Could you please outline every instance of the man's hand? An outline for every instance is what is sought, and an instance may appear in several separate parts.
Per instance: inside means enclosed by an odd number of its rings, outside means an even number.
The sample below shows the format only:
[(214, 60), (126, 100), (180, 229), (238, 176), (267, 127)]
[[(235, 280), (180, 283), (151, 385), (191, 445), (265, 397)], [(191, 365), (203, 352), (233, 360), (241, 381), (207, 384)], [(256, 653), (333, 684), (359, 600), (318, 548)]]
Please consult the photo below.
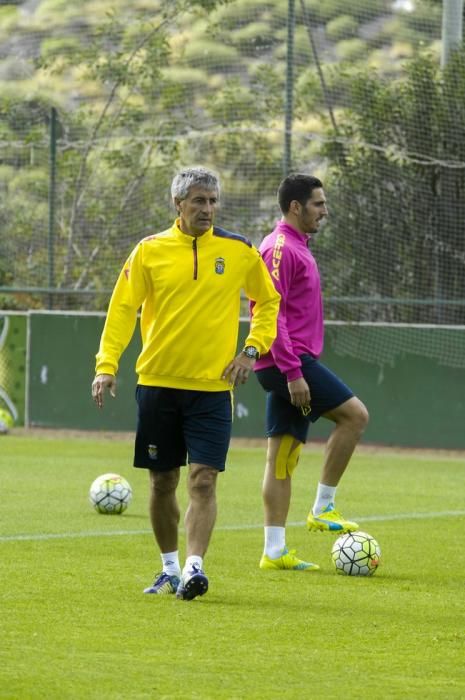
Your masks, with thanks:
[(288, 387), (291, 399), (291, 403), (298, 408), (301, 408), (304, 415), (308, 415), (310, 411), (311, 398), (309, 387), (305, 379), (302, 377), (298, 379), (288, 382)]
[(248, 358), (242, 351), (229, 364), (225, 369), (221, 378), (230, 382), (234, 386), (246, 383), (250, 372), (254, 367), (256, 360), (252, 358)]
[(116, 395), (116, 380), (115, 376), (108, 374), (97, 374), (92, 384), (92, 397), (98, 408), (102, 408), (104, 404), (104, 395), (105, 389), (109, 389), (110, 395), (114, 398)]

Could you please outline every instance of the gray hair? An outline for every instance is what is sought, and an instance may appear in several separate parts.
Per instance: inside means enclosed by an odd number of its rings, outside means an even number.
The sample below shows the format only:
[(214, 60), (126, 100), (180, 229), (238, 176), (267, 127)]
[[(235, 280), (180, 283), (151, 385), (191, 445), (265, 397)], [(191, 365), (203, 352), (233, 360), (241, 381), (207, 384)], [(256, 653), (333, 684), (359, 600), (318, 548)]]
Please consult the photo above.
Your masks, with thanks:
[(184, 200), (188, 195), (192, 186), (199, 186), (209, 190), (216, 190), (219, 199), (220, 193), (220, 186), (219, 177), (212, 171), (202, 166), (185, 167), (177, 173), (172, 182), (171, 189), (171, 195), (173, 199)]

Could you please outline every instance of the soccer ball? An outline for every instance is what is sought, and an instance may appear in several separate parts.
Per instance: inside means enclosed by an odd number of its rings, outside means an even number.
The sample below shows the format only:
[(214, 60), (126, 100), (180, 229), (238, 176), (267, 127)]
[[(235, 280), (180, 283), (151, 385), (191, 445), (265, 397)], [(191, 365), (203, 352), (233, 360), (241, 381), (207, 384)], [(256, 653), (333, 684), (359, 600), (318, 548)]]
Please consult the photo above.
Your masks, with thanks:
[(7, 433), (10, 428), (14, 425), (14, 419), (10, 412), (4, 408), (0, 408), (0, 433)]
[(333, 545), (331, 554), (333, 563), (338, 574), (354, 576), (370, 576), (374, 574), (380, 562), (381, 555), (381, 551), (378, 543), (372, 536), (365, 532), (356, 531), (340, 536)]
[(126, 510), (132, 498), (132, 490), (127, 480), (123, 477), (117, 474), (111, 473), (100, 475), (91, 485), (89, 495), (89, 500), (97, 512), (104, 514), (120, 514)]

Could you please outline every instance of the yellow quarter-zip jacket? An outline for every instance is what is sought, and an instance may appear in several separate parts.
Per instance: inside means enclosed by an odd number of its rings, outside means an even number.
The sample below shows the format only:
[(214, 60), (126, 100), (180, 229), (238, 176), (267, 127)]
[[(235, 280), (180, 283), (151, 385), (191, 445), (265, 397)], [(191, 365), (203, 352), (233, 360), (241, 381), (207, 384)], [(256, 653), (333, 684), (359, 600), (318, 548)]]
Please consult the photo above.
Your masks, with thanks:
[(280, 296), (258, 251), (246, 238), (214, 226), (201, 236), (193, 237), (182, 232), (177, 220), (170, 229), (144, 239), (133, 250), (120, 273), (111, 298), (96, 360), (96, 373), (116, 375), (120, 358), (134, 332), (138, 312), (141, 307), (140, 322), (142, 349), (136, 364), (139, 383), (143, 385), (210, 391), (230, 390), (230, 384), (221, 378), (224, 369), (236, 355), (240, 309), (240, 290), (244, 290), (247, 297), (255, 302), (249, 333), (245, 344), (255, 346), (261, 354), (268, 352), (275, 337)]

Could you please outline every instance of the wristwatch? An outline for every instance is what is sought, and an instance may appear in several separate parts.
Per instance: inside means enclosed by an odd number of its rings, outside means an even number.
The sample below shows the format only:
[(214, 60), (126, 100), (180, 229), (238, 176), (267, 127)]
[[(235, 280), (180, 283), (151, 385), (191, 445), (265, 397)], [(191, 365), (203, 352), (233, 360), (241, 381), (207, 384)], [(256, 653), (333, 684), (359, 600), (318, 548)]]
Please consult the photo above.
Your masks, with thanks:
[(258, 360), (260, 359), (260, 354), (258, 350), (253, 346), (249, 345), (250, 346), (245, 346), (242, 351), (247, 357), (251, 359)]

